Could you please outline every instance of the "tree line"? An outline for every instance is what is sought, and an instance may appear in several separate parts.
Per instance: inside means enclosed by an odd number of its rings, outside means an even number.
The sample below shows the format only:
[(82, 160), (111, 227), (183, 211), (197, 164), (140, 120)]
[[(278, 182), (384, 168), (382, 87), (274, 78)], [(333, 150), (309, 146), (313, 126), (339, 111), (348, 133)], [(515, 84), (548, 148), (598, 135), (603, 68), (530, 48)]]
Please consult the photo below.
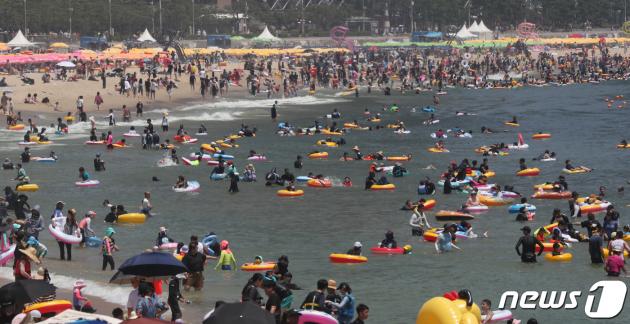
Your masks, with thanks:
[[(413, 20), (415, 30), (446, 30), (450, 26), (460, 26), (471, 19), (483, 19), (488, 28), (504, 30), (512, 28), (525, 20), (535, 23), (541, 30), (565, 31), (580, 30), (587, 26), (609, 28), (618, 28), (626, 19), (626, 0), (415, 0), (345, 0), (341, 6), (310, 6), (303, 11), (297, 0), (282, 11), (271, 11), (270, 7), (275, 0), (232, 0), (233, 7), (224, 13), (236, 17), (234, 13), (248, 13), (251, 32), (255, 34), (266, 25), (281, 36), (300, 36), (303, 22), (306, 35), (326, 35), (332, 27), (344, 24), (347, 18), (365, 15), (381, 23), (388, 18), (391, 26), (409, 33)], [(26, 25), (30, 33), (68, 32), (70, 28), (70, 17), (72, 17), (72, 32), (83, 35), (93, 35), (106, 33), (109, 25), (109, 6), (111, 1), (111, 22), (117, 38), (126, 38), (147, 28), (156, 34), (160, 34), (159, 13), (159, 0), (0, 0), (0, 30), (13, 31), (24, 29), (26, 4)], [(236, 33), (236, 19), (216, 19), (216, 0), (196, 0), (193, 14), (193, 0), (161, 0), (162, 31), (179, 31), (183, 35), (190, 34), (193, 17), (198, 30), (204, 30), (208, 33)], [(386, 8), (390, 17), (384, 15)]]

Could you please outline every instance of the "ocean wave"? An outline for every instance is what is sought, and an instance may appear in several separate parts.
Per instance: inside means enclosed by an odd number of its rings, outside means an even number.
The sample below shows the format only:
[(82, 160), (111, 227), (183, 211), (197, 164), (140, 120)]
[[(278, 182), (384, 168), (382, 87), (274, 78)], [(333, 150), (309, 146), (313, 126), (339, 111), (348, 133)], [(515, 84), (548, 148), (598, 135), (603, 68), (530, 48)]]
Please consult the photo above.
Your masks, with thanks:
[[(121, 305), (125, 305), (129, 294), (132, 289), (128, 286), (124, 286), (112, 285), (90, 280), (84, 280), (87, 286), (82, 291), (87, 295), (97, 297), (111, 303)], [(72, 290), (75, 281), (79, 279), (73, 277), (52, 273), (50, 273), (51, 277), (51, 283), (55, 285), (58, 288), (66, 290)], [(11, 267), (2, 267), (0, 270), (0, 278), (7, 279), (13, 281), (13, 273)]]
[(288, 105), (288, 106), (297, 105), (322, 105), (346, 101), (344, 99), (328, 97), (312, 96), (299, 96), (301, 97), (283, 98), (259, 99), (224, 100), (210, 103), (195, 104), (178, 110), (185, 111), (209, 109), (223, 109), (227, 108), (231, 109), (248, 108), (270, 108), (277, 100), (279, 106)]

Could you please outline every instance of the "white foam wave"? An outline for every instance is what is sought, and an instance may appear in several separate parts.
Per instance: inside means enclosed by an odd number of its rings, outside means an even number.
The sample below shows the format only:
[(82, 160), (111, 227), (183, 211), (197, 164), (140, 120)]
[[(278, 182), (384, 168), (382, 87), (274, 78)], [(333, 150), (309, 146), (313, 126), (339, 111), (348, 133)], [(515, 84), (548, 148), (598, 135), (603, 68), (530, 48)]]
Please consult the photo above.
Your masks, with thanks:
[[(128, 286), (124, 286), (112, 285), (90, 280), (84, 280), (87, 286), (83, 291), (86, 295), (98, 297), (108, 302), (120, 305), (124, 305), (126, 302), (129, 294), (132, 289)], [(74, 283), (78, 278), (52, 273), (51, 274), (51, 283), (55, 285), (58, 288), (72, 291)], [(0, 278), (13, 280), (13, 275), (11, 267), (2, 267), (0, 270)]]
[(312, 96), (300, 96), (302, 97), (282, 98), (260, 99), (225, 100), (222, 100), (217, 102), (197, 104), (182, 108), (180, 111), (185, 111), (205, 109), (215, 109), (228, 108), (232, 109), (245, 108), (266, 108), (271, 107), (277, 100), (279, 106), (288, 105), (320, 105), (341, 102), (346, 100), (339, 98)]

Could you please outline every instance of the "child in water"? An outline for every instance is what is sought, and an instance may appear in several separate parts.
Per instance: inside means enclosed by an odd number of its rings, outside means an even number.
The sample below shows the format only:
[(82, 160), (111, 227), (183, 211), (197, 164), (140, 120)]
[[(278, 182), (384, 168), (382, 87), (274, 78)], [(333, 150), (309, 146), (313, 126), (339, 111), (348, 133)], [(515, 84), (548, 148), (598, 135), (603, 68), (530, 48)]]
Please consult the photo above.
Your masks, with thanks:
[(215, 271), (219, 269), (219, 267), (224, 271), (236, 271), (236, 261), (234, 256), (232, 252), (229, 248), (229, 243), (227, 240), (223, 240), (220, 245), (221, 253), (218, 261), (215, 267)]

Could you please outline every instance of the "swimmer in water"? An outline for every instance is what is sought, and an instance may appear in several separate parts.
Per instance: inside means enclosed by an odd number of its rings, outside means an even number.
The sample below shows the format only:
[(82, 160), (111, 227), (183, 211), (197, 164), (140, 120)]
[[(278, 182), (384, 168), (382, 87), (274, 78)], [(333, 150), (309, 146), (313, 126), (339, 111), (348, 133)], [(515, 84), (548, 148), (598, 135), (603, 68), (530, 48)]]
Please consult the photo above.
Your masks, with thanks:
[(89, 174), (88, 173), (85, 169), (84, 167), (80, 167), (79, 170), (79, 178), (84, 182), (89, 180), (90, 178)]
[(188, 184), (184, 176), (183, 175), (179, 175), (181, 176), (178, 176), (178, 179), (174, 187), (175, 188), (187, 188)]
[(389, 249), (397, 248), (397, 243), (394, 238), (394, 233), (391, 231), (387, 231), (385, 234), (385, 239), (379, 244), (381, 248), (391, 248)]

